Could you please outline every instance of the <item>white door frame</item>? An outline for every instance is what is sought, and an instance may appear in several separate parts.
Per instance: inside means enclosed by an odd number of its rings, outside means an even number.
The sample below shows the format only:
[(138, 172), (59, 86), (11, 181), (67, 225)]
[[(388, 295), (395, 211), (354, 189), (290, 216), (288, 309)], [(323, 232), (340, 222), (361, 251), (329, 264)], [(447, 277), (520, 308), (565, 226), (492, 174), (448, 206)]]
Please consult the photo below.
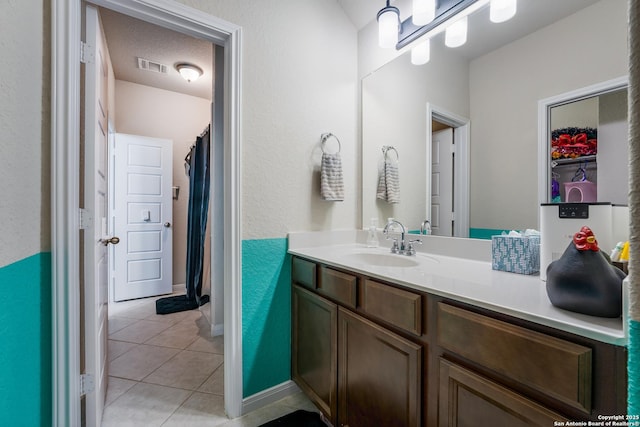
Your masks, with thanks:
[[(551, 177), (551, 146), (550, 142), (551, 138), (550, 120), (551, 108), (570, 103), (628, 87), (629, 83), (628, 75), (609, 80), (547, 98), (538, 101), (538, 204), (549, 203), (550, 199)], [(538, 213), (538, 226), (540, 226), (539, 211)]]
[(469, 160), (470, 120), (427, 102), (426, 109), (426, 177), (426, 217), (431, 220), (431, 189), (432, 159), (432, 120), (436, 120), (454, 128), (454, 143), (455, 147), (454, 174), (454, 223), (453, 236), (458, 237), (469, 237), (469, 172), (470, 164)]
[[(81, 0), (52, 0), (52, 102), (51, 106), (52, 136), (52, 329), (53, 377), (52, 381), (53, 415), (52, 424), (56, 426), (80, 426), (80, 373), (79, 258), (79, 184), (80, 76)], [(241, 28), (213, 16), (170, 0), (93, 0), (90, 2), (163, 27), (208, 40), (217, 45), (224, 46), (225, 58), (224, 95), (224, 239), (224, 282), (225, 410), (230, 417), (238, 417), (242, 412), (241, 256)]]

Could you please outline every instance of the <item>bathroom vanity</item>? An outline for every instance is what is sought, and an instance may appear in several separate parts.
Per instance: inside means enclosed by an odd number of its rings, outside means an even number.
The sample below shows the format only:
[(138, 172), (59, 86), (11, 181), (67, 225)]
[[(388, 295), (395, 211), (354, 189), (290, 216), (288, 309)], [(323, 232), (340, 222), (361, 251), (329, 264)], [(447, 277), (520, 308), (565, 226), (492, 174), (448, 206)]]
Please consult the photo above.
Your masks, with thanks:
[(422, 252), (413, 257), (391, 254), (384, 248), (370, 248), (358, 243), (297, 247), (293, 238), (289, 251), (292, 255), (292, 378), (335, 426), (554, 425), (554, 421), (598, 420), (598, 415), (613, 415), (626, 413), (626, 349), (621, 319), (601, 319), (563, 311), (550, 306), (540, 276), (525, 276), (491, 270), (491, 262)]

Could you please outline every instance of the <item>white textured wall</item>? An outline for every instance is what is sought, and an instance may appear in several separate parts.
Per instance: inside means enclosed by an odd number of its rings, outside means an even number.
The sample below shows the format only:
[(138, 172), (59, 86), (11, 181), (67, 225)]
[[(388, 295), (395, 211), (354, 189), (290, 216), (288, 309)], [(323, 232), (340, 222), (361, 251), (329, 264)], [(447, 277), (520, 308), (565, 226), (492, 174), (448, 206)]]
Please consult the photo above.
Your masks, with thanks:
[(173, 186), (180, 186), (179, 200), (173, 200), (173, 284), (185, 284), (187, 210), (189, 191), (189, 181), (184, 168), (184, 158), (197, 137), (210, 122), (211, 114), (210, 101), (206, 99), (190, 96), (119, 80), (116, 80), (115, 91), (115, 104), (117, 113), (116, 126), (117, 132), (130, 134), (169, 139), (173, 140)]
[(472, 137), (471, 142), (471, 177), (470, 226), (477, 228), (537, 228), (538, 205), (537, 200), (537, 104), (538, 100), (627, 74), (627, 33), (626, 2), (619, 0), (605, 0), (471, 62), (470, 85)]
[[(357, 156), (357, 32), (335, 0), (276, 0), (258, 2), (249, 0), (182, 0), (186, 4), (212, 14), (242, 27), (243, 52), (242, 169), (243, 239), (283, 237), (290, 231), (356, 227), (357, 220), (359, 160)], [(345, 186), (345, 202), (324, 202), (319, 197), (320, 134), (331, 131), (341, 139)]]
[(50, 209), (49, 196), (50, 171), (49, 160), (50, 133), (49, 102), (49, 62), (42, 47), (48, 48), (48, 43), (42, 36), (49, 31), (48, 16), (44, 14), (42, 1), (16, 2), (3, 1), (0, 7), (0, 53), (2, 57), (0, 64), (0, 234), (0, 267), (45, 250), (49, 250)]
[(629, 168), (624, 166), (629, 165), (629, 147), (628, 98), (628, 92), (624, 90), (599, 96), (600, 102), (598, 133), (598, 201), (602, 201), (625, 205), (629, 203), (628, 196)]

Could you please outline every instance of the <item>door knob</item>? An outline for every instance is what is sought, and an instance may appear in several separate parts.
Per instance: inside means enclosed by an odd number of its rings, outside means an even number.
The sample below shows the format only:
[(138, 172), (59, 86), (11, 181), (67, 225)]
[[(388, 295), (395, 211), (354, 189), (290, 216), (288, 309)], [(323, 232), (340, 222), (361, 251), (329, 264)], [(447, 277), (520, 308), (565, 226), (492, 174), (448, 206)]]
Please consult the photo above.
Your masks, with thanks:
[(164, 225), (164, 227), (168, 228), (171, 227), (171, 223), (169, 222), (165, 222)]
[(99, 242), (106, 246), (110, 243), (114, 245), (118, 244), (120, 241), (120, 239), (119, 238), (114, 236), (115, 237), (107, 237), (99, 240)]

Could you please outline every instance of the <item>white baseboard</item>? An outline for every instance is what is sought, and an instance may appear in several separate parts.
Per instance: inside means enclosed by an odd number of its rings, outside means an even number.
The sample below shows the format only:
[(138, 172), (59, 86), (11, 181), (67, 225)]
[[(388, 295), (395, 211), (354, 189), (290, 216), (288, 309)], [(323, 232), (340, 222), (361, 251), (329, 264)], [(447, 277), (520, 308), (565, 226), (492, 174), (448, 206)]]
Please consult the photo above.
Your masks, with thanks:
[(246, 414), (269, 404), (273, 403), (286, 397), (302, 391), (300, 389), (293, 381), (290, 380), (243, 399), (242, 404), (242, 414)]
[(220, 324), (216, 325), (212, 324), (211, 327), (211, 336), (213, 337), (217, 336), (224, 335), (224, 324)]

